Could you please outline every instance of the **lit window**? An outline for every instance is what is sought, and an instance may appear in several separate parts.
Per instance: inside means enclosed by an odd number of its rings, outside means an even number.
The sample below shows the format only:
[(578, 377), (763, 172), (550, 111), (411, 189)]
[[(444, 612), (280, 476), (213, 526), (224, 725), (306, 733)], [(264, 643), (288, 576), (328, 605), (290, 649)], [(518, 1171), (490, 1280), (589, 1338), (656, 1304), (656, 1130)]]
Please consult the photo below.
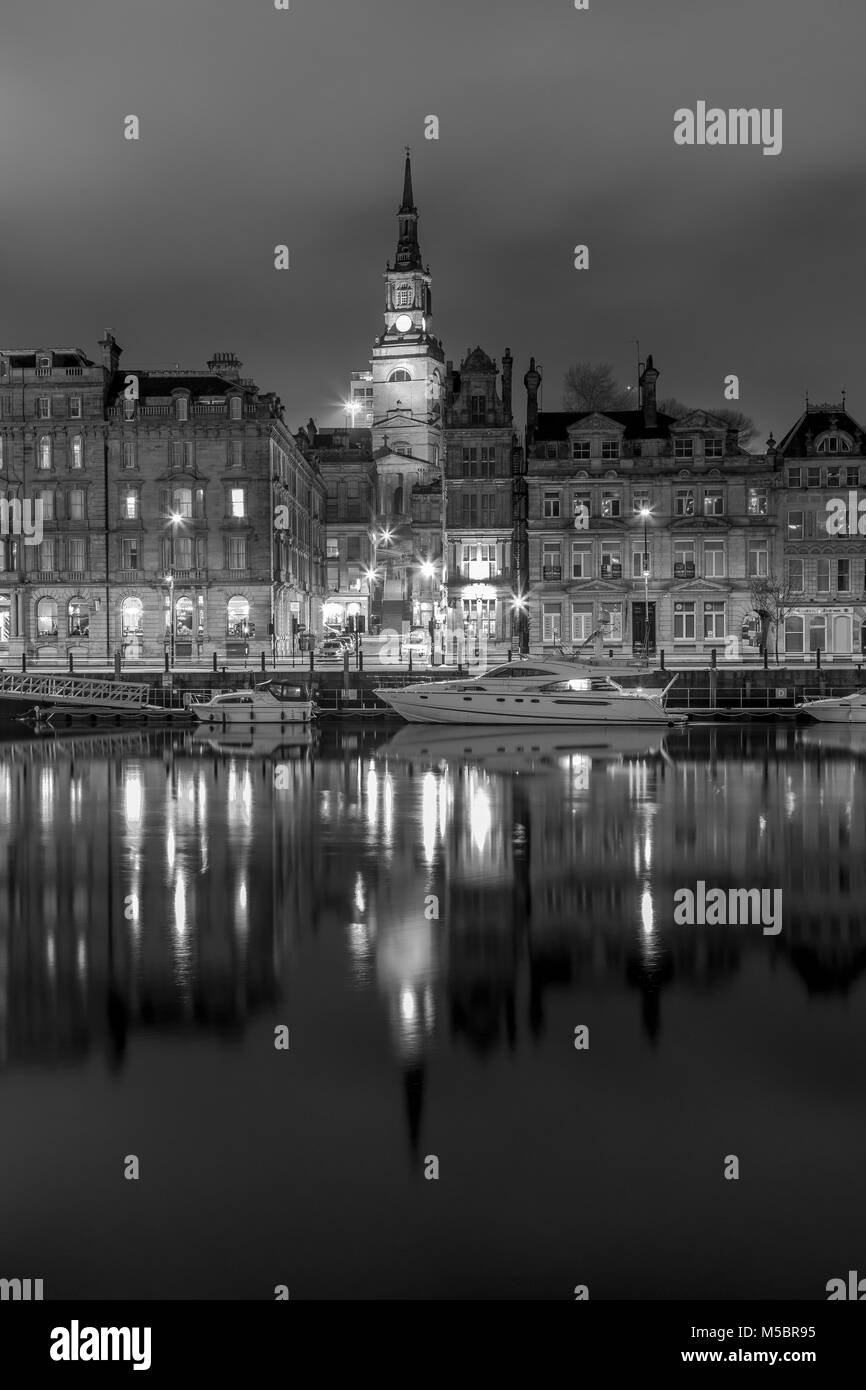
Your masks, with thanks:
[(85, 600), (77, 598), (70, 601), (68, 605), (68, 637), (85, 638), (89, 637), (89, 620), (90, 612), (89, 605)]
[(748, 515), (753, 516), (766, 516), (768, 513), (768, 493), (766, 488), (762, 487), (751, 487), (748, 491)]
[(67, 514), (69, 519), (74, 520), (82, 520), (85, 516), (85, 494), (83, 490), (78, 488), (69, 490), (67, 497)]
[(50, 469), (52, 465), (52, 448), (50, 436), (42, 436), (39, 441), (38, 460), (38, 468), (46, 470)]
[(236, 518), (242, 518), (246, 515), (245, 506), (245, 489), (241, 488), (230, 488), (230, 516)]

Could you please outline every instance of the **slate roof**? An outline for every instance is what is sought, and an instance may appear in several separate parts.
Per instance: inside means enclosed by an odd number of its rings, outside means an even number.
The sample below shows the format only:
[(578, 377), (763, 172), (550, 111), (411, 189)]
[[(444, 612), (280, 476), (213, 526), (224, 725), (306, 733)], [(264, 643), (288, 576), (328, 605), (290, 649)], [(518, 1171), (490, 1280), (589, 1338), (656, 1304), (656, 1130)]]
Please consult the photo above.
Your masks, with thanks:
[(193, 399), (200, 398), (224, 397), (230, 390), (239, 390), (245, 395), (254, 394), (249, 387), (244, 387), (237, 382), (215, 374), (186, 375), (182, 372), (151, 375), (145, 370), (138, 370), (133, 365), (114, 373), (109, 389), (108, 404), (113, 405), (122, 396), (127, 376), (136, 375), (139, 383), (139, 397), (142, 402), (155, 398), (169, 398), (174, 390), (183, 389), (188, 391)]
[(807, 434), (811, 434), (813, 441), (824, 432), (835, 428), (855, 438), (862, 431), (861, 427), (848, 412), (841, 407), (808, 407), (776, 447), (780, 453), (795, 457), (806, 457)]
[(657, 427), (649, 428), (645, 425), (643, 412), (639, 410), (632, 411), (600, 410), (589, 411), (540, 412), (534, 440), (539, 443), (548, 441), (567, 442), (569, 428), (583, 419), (600, 414), (625, 426), (623, 438), (628, 439), (668, 439), (671, 425), (676, 424), (676, 418), (657, 411)]

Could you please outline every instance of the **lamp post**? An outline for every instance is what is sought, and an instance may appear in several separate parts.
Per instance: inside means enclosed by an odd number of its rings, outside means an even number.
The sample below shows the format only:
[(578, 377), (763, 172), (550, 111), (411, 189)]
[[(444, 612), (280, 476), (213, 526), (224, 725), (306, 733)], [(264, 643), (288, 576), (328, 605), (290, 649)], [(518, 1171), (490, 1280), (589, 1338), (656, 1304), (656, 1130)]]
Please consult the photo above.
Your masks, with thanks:
[(166, 577), (169, 587), (169, 646), (170, 650), (169, 669), (173, 673), (175, 662), (175, 616), (173, 592), (174, 588), (175, 554), (175, 545), (176, 529), (183, 519), (179, 513), (173, 511), (170, 515), (170, 563), (169, 572)]
[(649, 565), (648, 539), (647, 526), (650, 509), (644, 506), (639, 510), (644, 522), (644, 543), (642, 568), (645, 587), (645, 619), (644, 642), (644, 655), (648, 660), (649, 650), (649, 616), (648, 593)]
[(466, 591), (470, 601), (475, 601), (476, 605), (475, 644), (475, 654), (480, 655), (481, 628), (482, 614), (482, 601), (485, 591), (485, 585), (476, 582), (470, 585)]

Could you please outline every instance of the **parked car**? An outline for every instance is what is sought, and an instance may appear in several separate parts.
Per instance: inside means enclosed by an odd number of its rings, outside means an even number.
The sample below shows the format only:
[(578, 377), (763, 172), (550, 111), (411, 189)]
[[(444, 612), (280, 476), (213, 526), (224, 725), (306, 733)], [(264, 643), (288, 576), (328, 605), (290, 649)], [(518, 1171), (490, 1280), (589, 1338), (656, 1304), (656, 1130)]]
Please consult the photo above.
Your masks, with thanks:
[(404, 657), (410, 654), (415, 658), (429, 659), (431, 644), (429, 633), (424, 628), (413, 628), (402, 644)]
[(318, 655), (325, 659), (342, 659), (344, 652), (351, 652), (355, 645), (351, 638), (329, 635), (324, 638), (318, 649)]

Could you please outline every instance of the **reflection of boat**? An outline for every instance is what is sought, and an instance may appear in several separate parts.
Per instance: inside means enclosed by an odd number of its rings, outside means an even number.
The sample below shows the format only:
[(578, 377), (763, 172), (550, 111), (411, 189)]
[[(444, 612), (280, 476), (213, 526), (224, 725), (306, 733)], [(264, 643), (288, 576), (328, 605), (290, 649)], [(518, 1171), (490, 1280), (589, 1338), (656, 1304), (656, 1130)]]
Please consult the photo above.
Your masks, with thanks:
[(214, 730), (207, 726), (195, 730), (191, 737), (191, 744), (193, 748), (206, 747), (214, 751), (258, 757), (289, 756), (313, 745), (314, 733), (310, 725), (297, 724), (283, 730), (272, 725), (259, 729), (243, 728), (233, 725), (225, 729)]
[(866, 757), (866, 725), (861, 724), (835, 723), (833, 724), (803, 725), (797, 731), (798, 742), (813, 751), (830, 750), (852, 757)]
[(633, 726), (641, 724), (670, 725), (686, 722), (686, 716), (666, 710), (665, 698), (675, 678), (661, 691), (623, 687), (596, 668), (542, 659), (506, 662), (480, 677), (415, 683), (396, 689), (380, 688), (374, 693), (404, 718), (412, 722), (470, 725), (477, 724), (539, 725), (610, 724)]
[(257, 685), (255, 689), (225, 692), (215, 696), (210, 701), (194, 702), (189, 707), (197, 722), (216, 725), (236, 725), (248, 727), (262, 725), (284, 725), (294, 723), (308, 723), (316, 716), (315, 706), (302, 687), (272, 680)]
[(376, 750), (376, 758), (434, 765), (444, 761), (479, 762), (492, 771), (515, 772), (560, 766), (562, 759), (576, 755), (592, 760), (599, 760), (662, 755), (667, 734), (663, 729), (649, 727), (635, 728), (582, 725), (579, 729), (564, 727), (557, 728), (511, 727), (504, 729), (470, 729), (462, 733), (429, 728), (405, 728)]
[(849, 724), (854, 723), (866, 723), (866, 691), (862, 691), (843, 697), (828, 697), (802, 702), (796, 707), (799, 711), (821, 722)]

